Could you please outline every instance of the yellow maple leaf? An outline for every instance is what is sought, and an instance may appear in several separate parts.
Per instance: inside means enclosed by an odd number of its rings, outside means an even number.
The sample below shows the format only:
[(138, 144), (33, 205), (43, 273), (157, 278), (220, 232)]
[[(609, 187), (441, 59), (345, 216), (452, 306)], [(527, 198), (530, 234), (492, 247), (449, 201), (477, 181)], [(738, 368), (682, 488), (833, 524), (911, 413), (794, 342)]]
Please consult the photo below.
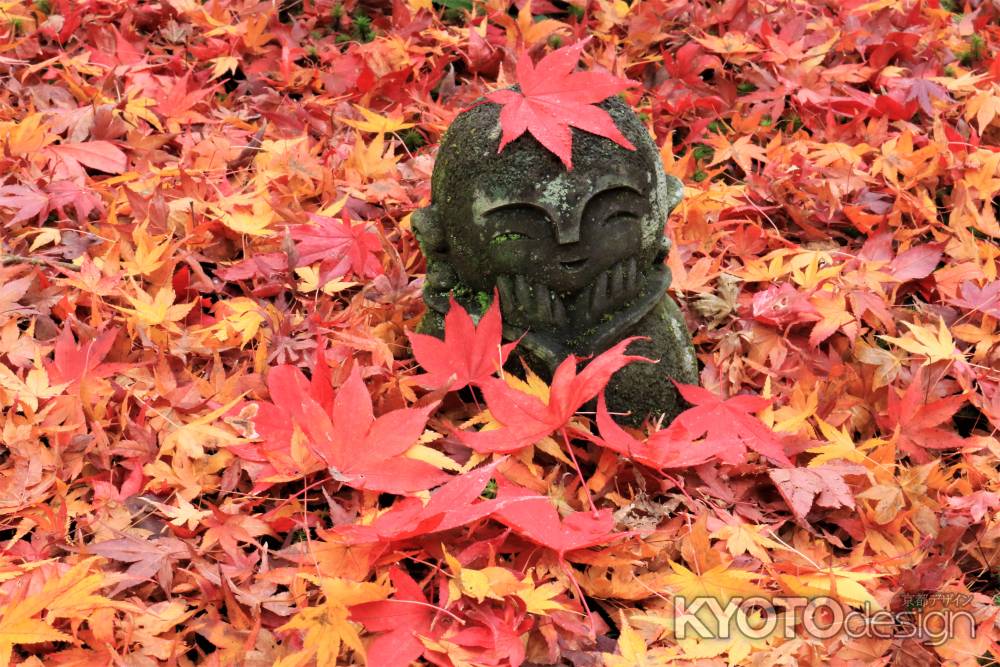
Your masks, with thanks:
[(502, 567), (490, 566), (479, 570), (463, 567), (458, 559), (451, 555), (442, 545), (445, 561), (453, 576), (449, 583), (449, 600), (454, 601), (463, 596), (470, 597), (481, 603), (486, 599), (502, 600), (506, 595), (513, 595), (518, 590), (520, 582), (513, 572)]
[(712, 166), (731, 159), (747, 174), (752, 172), (752, 159), (762, 163), (767, 162), (766, 152), (763, 148), (752, 143), (752, 137), (747, 135), (741, 136), (731, 143), (726, 137), (720, 134), (715, 134), (707, 141), (715, 150), (712, 161), (706, 166)]
[[(133, 605), (113, 601), (94, 593), (108, 584), (103, 574), (90, 572), (97, 559), (89, 558), (76, 564), (59, 577), (48, 580), (40, 591), (0, 609), (0, 664), (9, 664), (15, 644), (31, 644), (50, 641), (73, 641), (72, 637), (52, 627), (53, 622), (62, 618), (85, 618), (96, 610), (106, 608), (134, 610)], [(44, 621), (35, 617), (45, 612)]]
[(213, 80), (228, 72), (235, 73), (239, 67), (239, 59), (234, 56), (221, 56), (208, 60), (214, 64), (211, 75), (209, 80)]
[(363, 659), (365, 654), (358, 630), (358, 624), (350, 621), (349, 606), (386, 599), (390, 591), (389, 585), (357, 582), (340, 578), (316, 577), (305, 573), (299, 576), (321, 587), (324, 599), (323, 603), (301, 609), (286, 623), (279, 627), (278, 631), (302, 630), (302, 649), (284, 657), (275, 663), (276, 667), (293, 667), (315, 660), (316, 667), (333, 667), (341, 663), (338, 659), (342, 644), (347, 646)]
[(786, 266), (783, 259), (791, 253), (787, 250), (780, 250), (770, 253), (762, 258), (748, 258), (743, 269), (735, 274), (745, 282), (776, 282), (792, 270), (790, 265)]
[(772, 559), (766, 549), (777, 549), (782, 550), (787, 547), (762, 534), (764, 530), (769, 530), (767, 526), (747, 524), (737, 519), (732, 523), (726, 524), (711, 534), (712, 538), (725, 540), (727, 551), (735, 557), (748, 553), (764, 563), (770, 563)]
[(57, 136), (51, 133), (42, 113), (35, 113), (24, 116), (18, 123), (0, 123), (0, 141), (5, 142), (8, 150), (13, 156), (29, 156), (39, 151), (44, 147), (56, 140)]
[(226, 341), (235, 336), (239, 336), (241, 347), (245, 347), (248, 343), (256, 338), (263, 324), (267, 321), (263, 308), (253, 300), (246, 297), (237, 297), (229, 300), (217, 302), (214, 307), (216, 314), (220, 319), (214, 324), (199, 331), (199, 333), (209, 335), (218, 341)]
[(885, 442), (878, 439), (869, 439), (857, 447), (847, 430), (840, 430), (817, 417), (817, 422), (828, 444), (807, 449), (806, 451), (818, 455), (809, 461), (808, 467), (816, 467), (833, 460), (840, 459), (856, 463), (862, 463), (867, 457), (866, 450), (874, 448)]
[(20, 603), (6, 608), (0, 616), (0, 664), (10, 664), (14, 645), (21, 644), (31, 644), (55, 641), (72, 641), (72, 637), (55, 629), (45, 622), (39, 619), (30, 618), (31, 613), (27, 614), (21, 608), (29, 606), (25, 600)]
[(356, 138), (354, 147), (347, 161), (347, 168), (355, 173), (363, 181), (390, 177), (396, 174), (396, 164), (399, 159), (395, 154), (392, 143), (386, 147), (385, 135), (379, 132), (367, 146), (358, 135)]
[(533, 576), (530, 571), (513, 594), (523, 601), (527, 612), (542, 615), (554, 610), (566, 610), (564, 606), (553, 599), (565, 590), (562, 584), (556, 581), (546, 583), (538, 586), (534, 585)]
[(173, 247), (169, 236), (153, 237), (147, 233), (147, 224), (144, 223), (135, 229), (132, 235), (135, 243), (135, 247), (132, 258), (124, 263), (124, 267), (131, 276), (148, 276), (162, 267), (169, 256)]
[(263, 197), (253, 194), (230, 198), (221, 206), (212, 206), (213, 210), (222, 224), (236, 232), (252, 236), (259, 236), (266, 237), (275, 234), (267, 228), (275, 219), (275, 212)]
[(402, 115), (393, 114), (385, 116), (381, 115), (363, 107), (355, 104), (355, 109), (363, 116), (364, 120), (356, 120), (340, 117), (336, 119), (349, 126), (365, 132), (382, 133), (394, 133), (404, 129), (412, 128), (416, 124), (404, 122)]
[(326, 294), (334, 294), (358, 285), (360, 283), (348, 281), (342, 281), (336, 278), (331, 279), (327, 281), (320, 287), (319, 282), (320, 272), (318, 267), (310, 266), (303, 266), (295, 269), (295, 273), (298, 279), (297, 284), (298, 291), (304, 293), (308, 293), (320, 291)]
[(617, 654), (603, 653), (603, 664), (607, 667), (657, 667), (674, 663), (675, 656), (662, 649), (649, 649), (641, 635), (630, 625), (624, 611), (620, 611), (619, 636), (617, 646)]
[(728, 31), (720, 37), (711, 35), (707, 35), (694, 39), (708, 50), (723, 56), (729, 61), (735, 64), (747, 62), (747, 55), (760, 52), (762, 49), (751, 41), (744, 32)]
[(10, 390), (19, 401), (34, 411), (38, 411), (39, 401), (59, 395), (70, 383), (64, 383), (56, 385), (51, 385), (47, 371), (40, 366), (30, 369), (22, 381), (6, 364), (0, 364), (0, 387)]
[(158, 117), (151, 109), (159, 103), (155, 99), (147, 97), (138, 97), (142, 89), (136, 88), (128, 93), (125, 106), (121, 113), (124, 119), (133, 126), (138, 126), (137, 120), (141, 119), (146, 121), (153, 127), (162, 132), (163, 129)]
[(169, 521), (172, 525), (180, 527), (186, 525), (189, 530), (195, 529), (206, 517), (211, 516), (212, 512), (208, 510), (199, 510), (180, 495), (176, 497), (177, 505), (175, 506), (157, 502), (144, 497), (142, 498), (145, 502), (159, 510), (164, 516), (168, 517)]
[[(760, 612), (756, 610), (749, 612), (741, 607), (731, 610), (723, 610), (733, 599), (768, 598), (770, 594), (749, 582), (760, 577), (752, 572), (727, 569), (725, 565), (719, 565), (699, 576), (671, 562), (677, 574), (668, 576), (682, 581), (677, 594), (684, 597), (686, 611), (684, 625), (680, 624), (680, 617), (646, 616), (647, 620), (664, 626), (675, 633), (678, 646), (686, 658), (701, 659), (728, 654), (730, 665), (741, 664), (754, 648), (764, 648), (778, 631), (776, 627), (767, 632)], [(699, 604), (706, 598), (714, 598), (715, 606)], [(682, 635), (676, 635), (682, 627), (686, 629)], [(748, 634), (747, 629), (754, 629), (754, 634)], [(699, 630), (692, 630), (692, 621)]]
[(981, 135), (1000, 115), (1000, 86), (994, 84), (988, 89), (982, 90), (968, 100), (966, 104), (965, 117), (970, 120), (975, 117)]
[(790, 261), (791, 275), (792, 280), (801, 287), (809, 289), (817, 287), (825, 281), (836, 277), (843, 269), (843, 263), (835, 263), (829, 252), (815, 251), (807, 251), (795, 255)]
[(819, 402), (819, 389), (815, 384), (797, 383), (793, 388), (787, 404), (773, 410), (773, 419), (772, 429), (778, 432), (789, 433), (796, 433), (804, 428), (808, 434), (812, 436), (812, 429), (808, 424), (806, 420), (816, 412)]
[(955, 347), (954, 340), (943, 319), (939, 317), (939, 325), (936, 333), (927, 328), (907, 322), (902, 323), (909, 329), (909, 336), (897, 337), (881, 335), (879, 337), (894, 344), (908, 352), (926, 357), (923, 366), (940, 361), (964, 361), (964, 356)]
[(179, 330), (175, 323), (184, 318), (195, 304), (195, 302), (173, 305), (176, 295), (172, 287), (161, 287), (154, 297), (141, 290), (137, 290), (135, 297), (126, 293), (125, 297), (132, 304), (133, 308), (115, 307), (120, 311), (132, 316), (136, 323), (145, 326), (153, 326), (162, 325), (169, 330), (177, 332)]
[(724, 604), (734, 597), (752, 597), (756, 596), (767, 597), (766, 591), (752, 582), (760, 578), (759, 574), (745, 570), (731, 569), (726, 564), (720, 564), (700, 574), (694, 572), (672, 560), (670, 564), (675, 573), (664, 577), (665, 582), (674, 589), (676, 593), (689, 600), (705, 597), (712, 597)]
[(795, 595), (810, 598), (825, 596), (833, 597), (852, 606), (869, 605), (870, 609), (878, 610), (882, 607), (861, 582), (875, 580), (885, 575), (875, 573), (855, 572), (841, 568), (832, 568), (810, 574), (790, 575), (777, 575), (779, 581)]

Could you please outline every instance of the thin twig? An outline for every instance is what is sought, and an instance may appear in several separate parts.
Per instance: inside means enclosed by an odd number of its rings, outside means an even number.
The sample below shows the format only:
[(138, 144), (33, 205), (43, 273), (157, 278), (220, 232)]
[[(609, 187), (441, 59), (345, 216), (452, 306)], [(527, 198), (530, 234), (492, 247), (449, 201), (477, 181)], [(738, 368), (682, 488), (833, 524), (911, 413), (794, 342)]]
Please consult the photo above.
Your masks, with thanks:
[(0, 265), (25, 264), (40, 266), (52, 266), (74, 271), (78, 271), (81, 268), (71, 263), (39, 257), (32, 257), (10, 254), (0, 255)]

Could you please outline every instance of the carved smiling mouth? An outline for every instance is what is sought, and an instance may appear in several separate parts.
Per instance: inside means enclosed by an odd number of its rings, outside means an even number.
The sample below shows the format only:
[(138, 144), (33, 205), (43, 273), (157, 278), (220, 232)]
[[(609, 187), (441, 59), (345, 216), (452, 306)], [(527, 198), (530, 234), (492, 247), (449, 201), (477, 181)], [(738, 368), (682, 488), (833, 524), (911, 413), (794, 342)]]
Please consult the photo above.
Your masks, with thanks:
[(579, 259), (559, 262), (564, 269), (572, 271), (577, 271), (585, 267), (589, 260), (587, 257)]

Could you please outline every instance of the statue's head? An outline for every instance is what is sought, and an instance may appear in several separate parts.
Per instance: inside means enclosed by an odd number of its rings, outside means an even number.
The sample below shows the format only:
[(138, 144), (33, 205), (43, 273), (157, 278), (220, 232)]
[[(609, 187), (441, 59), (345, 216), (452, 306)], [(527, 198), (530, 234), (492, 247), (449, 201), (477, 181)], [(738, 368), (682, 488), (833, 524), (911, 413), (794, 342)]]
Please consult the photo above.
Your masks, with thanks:
[(501, 131), (499, 123), (500, 105), (481, 103), (457, 116), (442, 140), (433, 173), (431, 206), (416, 213), (413, 225), (428, 261), (428, 303), (453, 291), (459, 297), (499, 291), (506, 322), (539, 330), (553, 331), (584, 327), (612, 313), (639, 293), (652, 273), (661, 271), (668, 247), (663, 231), (667, 215), (681, 199), (680, 181), (665, 175), (656, 145), (635, 113), (617, 96), (600, 103), (636, 150), (629, 150), (608, 139), (572, 129), (572, 171), (527, 132), (498, 153)]

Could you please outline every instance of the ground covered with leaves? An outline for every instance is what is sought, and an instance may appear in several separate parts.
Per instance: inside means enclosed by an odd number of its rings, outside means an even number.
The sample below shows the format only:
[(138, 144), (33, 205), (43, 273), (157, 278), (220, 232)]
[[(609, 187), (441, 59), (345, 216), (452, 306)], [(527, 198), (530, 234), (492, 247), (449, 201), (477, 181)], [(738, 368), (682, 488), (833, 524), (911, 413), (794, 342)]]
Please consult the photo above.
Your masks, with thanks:
[[(1000, 27), (996, 3), (974, 1), (594, 0), (582, 3), (443, 0), (243, 2), (239, 0), (4, 0), (0, 13), (0, 664), (49, 665), (444, 665), (995, 664), (1000, 583), (1000, 376), (997, 194), (1000, 190)], [(514, 79), (517, 59), (534, 59), (590, 35), (579, 66), (638, 81), (624, 95), (655, 134), (667, 170), (685, 183), (685, 200), (668, 221), (674, 296), (685, 312), (699, 356), (702, 388), (684, 387), (692, 408), (669, 428), (623, 429), (590, 402), (623, 359), (618, 349), (545, 382), (497, 373), (499, 325), (495, 311), (474, 325), (455, 311), (446, 346), (411, 336), (424, 310), (420, 292), (425, 265), (410, 228), (410, 213), (427, 202), (436, 145), (454, 114)], [(780, 599), (829, 596), (849, 609), (908, 611), (924, 630), (822, 634)], [(721, 621), (699, 612), (711, 636), (678, 633), (677, 596), (758, 600)], [(960, 612), (973, 621), (938, 634), (940, 621)]]

